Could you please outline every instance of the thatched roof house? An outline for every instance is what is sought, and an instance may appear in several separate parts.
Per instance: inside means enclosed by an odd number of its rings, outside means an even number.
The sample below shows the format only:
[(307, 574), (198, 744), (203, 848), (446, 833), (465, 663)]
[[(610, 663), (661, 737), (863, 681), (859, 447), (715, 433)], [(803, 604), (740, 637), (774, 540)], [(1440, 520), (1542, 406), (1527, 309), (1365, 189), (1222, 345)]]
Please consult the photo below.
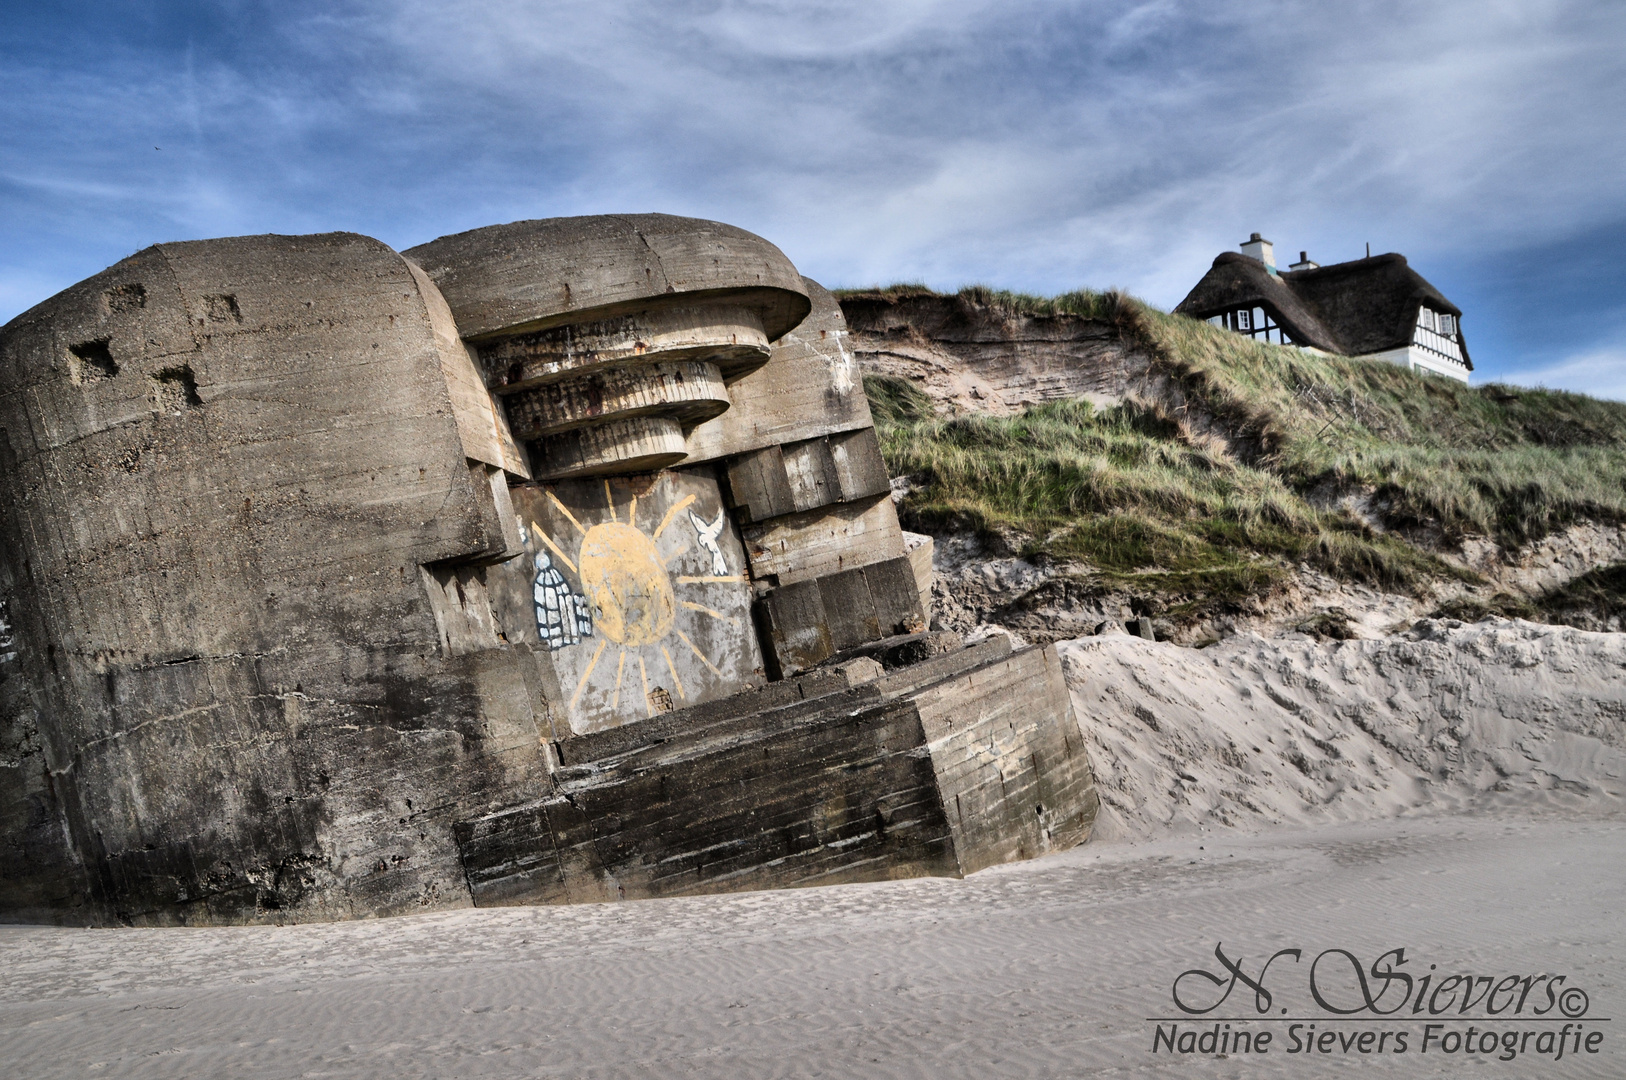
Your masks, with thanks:
[(1381, 360), (1466, 381), (1473, 366), (1461, 333), (1461, 311), (1410, 266), (1402, 254), (1385, 254), (1323, 267), (1309, 261), (1306, 254), (1284, 272), (1275, 268), (1272, 244), (1255, 233), (1239, 252), (1223, 252), (1175, 311), (1270, 342), (1310, 348), (1333, 354)]

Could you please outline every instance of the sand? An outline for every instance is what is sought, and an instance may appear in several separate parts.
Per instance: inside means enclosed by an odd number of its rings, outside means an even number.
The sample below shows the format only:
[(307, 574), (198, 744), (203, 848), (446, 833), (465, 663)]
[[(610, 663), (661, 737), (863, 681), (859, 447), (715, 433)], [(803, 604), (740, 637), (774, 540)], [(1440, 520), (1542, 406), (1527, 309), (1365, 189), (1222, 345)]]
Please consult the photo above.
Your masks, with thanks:
[(1244, 826), (1360, 820), (1400, 815), (1505, 811), (1612, 816), (1626, 812), (1626, 633), (1597, 633), (1509, 619), (1473, 624), (1442, 620), (1421, 622), (1408, 635), (1322, 644), (1304, 637), (1266, 639), (1247, 633), (1202, 650), (1117, 635), (1079, 639), (1059, 646), (1104, 802), (1097, 837), (1152, 837), (1204, 826)]
[[(1502, 623), (1428, 626), (1411, 638), (1334, 645), (1244, 638), (1200, 652), (1123, 637), (1084, 640), (1065, 648), (1076, 701), (1109, 794), (1104, 839), (1057, 856), (983, 872), (963, 881), (935, 879), (613, 905), (468, 911), (340, 925), (113, 931), (0, 926), (0, 1075), (15, 1077), (1220, 1077), (1344, 1075), (1356, 1066), (1392, 1076), (1617, 1077), (1625, 1074), (1626, 998), (1626, 821), (1620, 816), (1624, 636)], [(1425, 1017), (1322, 1026), (1413, 1031), (1408, 1053), (1287, 1054), (1290, 1018), (1315, 1014), (1303, 967), (1324, 950), (1345, 949), (1367, 961), (1403, 946), (1413, 970), (1492, 975), (1560, 974), (1590, 996), (1582, 1028), (1603, 1034), (1598, 1052), (1514, 1059), (1418, 1050)], [(1216, 944), (1250, 970), (1282, 947), (1306, 951), (1272, 968), (1275, 1043), (1265, 1055), (1154, 1054), (1154, 1018), (1171, 1015), (1170, 983), (1187, 968), (1217, 969)], [(1252, 1015), (1252, 995), (1238, 990), (1219, 1016)], [(1538, 1032), (1560, 1025), (1528, 1017), (1494, 1029)]]

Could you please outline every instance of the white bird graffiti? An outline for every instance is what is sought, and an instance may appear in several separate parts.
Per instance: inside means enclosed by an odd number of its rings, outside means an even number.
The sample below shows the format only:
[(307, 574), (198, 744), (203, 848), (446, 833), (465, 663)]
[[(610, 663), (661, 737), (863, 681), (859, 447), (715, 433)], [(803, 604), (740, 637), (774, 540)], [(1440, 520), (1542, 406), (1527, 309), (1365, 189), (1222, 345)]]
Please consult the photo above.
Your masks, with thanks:
[(714, 521), (707, 522), (691, 510), (687, 513), (696, 531), (699, 544), (711, 555), (713, 575), (721, 577), (728, 575), (728, 566), (717, 542), (726, 521), (726, 509), (720, 509)]

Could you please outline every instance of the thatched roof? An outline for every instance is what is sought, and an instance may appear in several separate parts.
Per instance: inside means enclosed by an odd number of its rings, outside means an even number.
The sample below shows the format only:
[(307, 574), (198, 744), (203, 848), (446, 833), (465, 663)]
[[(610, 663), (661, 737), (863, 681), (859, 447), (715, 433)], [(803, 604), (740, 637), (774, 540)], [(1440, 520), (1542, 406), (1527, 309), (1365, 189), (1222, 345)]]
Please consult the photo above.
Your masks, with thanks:
[[(1460, 317), (1461, 311), (1409, 266), (1404, 256), (1392, 253), (1311, 269), (1271, 273), (1261, 261), (1236, 252), (1224, 252), (1174, 311), (1203, 319), (1240, 307), (1255, 305), (1267, 309), (1293, 340), (1331, 353), (1356, 356), (1410, 345), (1420, 306)], [(1473, 370), (1459, 326), (1458, 333), (1466, 366)]]

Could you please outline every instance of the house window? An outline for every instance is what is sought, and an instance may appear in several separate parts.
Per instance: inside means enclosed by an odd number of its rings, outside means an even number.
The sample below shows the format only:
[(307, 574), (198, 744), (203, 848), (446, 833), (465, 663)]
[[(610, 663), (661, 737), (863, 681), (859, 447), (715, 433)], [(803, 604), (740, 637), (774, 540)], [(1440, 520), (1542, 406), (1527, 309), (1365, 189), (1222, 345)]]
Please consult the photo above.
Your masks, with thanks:
[(1425, 308), (1419, 310), (1418, 325), (1420, 329), (1448, 337), (1454, 338), (1457, 333), (1457, 321), (1455, 316)]
[(1413, 346), (1458, 364), (1465, 364), (1457, 331), (1457, 321), (1454, 316), (1424, 308), (1420, 308), (1413, 340)]
[(1284, 330), (1276, 323), (1267, 310), (1261, 307), (1236, 309), (1211, 317), (1207, 321), (1267, 343), (1287, 345), (1293, 344), (1292, 340)]

